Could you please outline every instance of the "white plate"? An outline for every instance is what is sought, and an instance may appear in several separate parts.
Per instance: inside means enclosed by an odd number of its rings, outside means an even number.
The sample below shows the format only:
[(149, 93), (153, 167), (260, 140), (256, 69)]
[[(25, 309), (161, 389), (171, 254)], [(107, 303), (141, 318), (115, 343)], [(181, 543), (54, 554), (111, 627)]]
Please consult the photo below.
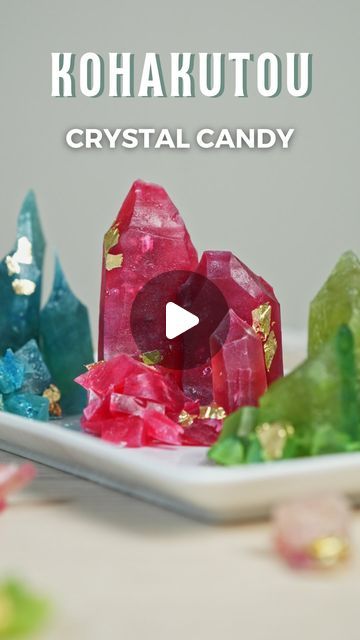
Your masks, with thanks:
[(355, 501), (360, 498), (360, 453), (344, 454), (297, 460), (228, 468), (218, 467), (207, 461), (205, 447), (123, 449), (78, 432), (78, 422), (68, 423), (41, 423), (5, 413), (0, 413), (0, 448), (26, 457), (184, 513), (191, 516), (212, 521), (234, 521), (268, 514), (275, 503), (296, 495), (333, 490), (345, 492)]

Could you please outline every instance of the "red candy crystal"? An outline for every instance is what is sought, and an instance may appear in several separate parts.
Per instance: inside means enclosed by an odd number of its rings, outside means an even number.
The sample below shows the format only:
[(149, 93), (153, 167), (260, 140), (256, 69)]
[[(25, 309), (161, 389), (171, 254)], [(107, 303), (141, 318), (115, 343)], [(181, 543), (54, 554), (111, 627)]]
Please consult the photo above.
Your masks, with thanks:
[[(213, 282), (220, 290), (226, 298), (229, 308), (233, 310), (239, 318), (245, 321), (248, 325), (252, 326), (263, 342), (264, 358), (268, 384), (283, 375), (282, 345), (281, 330), (280, 307), (272, 288), (265, 280), (255, 274), (243, 263), (230, 252), (222, 251), (205, 251), (202, 256), (197, 271)], [(241, 369), (241, 361), (238, 365)]]
[[(211, 348), (215, 354), (212, 358), (212, 371), (214, 400), (228, 412), (233, 412), (236, 408), (246, 405), (256, 406), (259, 398), (265, 391), (267, 387), (266, 373), (263, 352), (263, 345), (260, 338), (249, 325), (238, 317), (234, 311), (230, 310), (227, 317), (219, 326), (210, 339)], [(224, 331), (228, 331), (225, 343), (223, 336)], [(219, 351), (219, 343), (224, 345)]]
[(105, 236), (101, 296), (98, 357), (108, 359), (120, 353), (135, 355), (139, 353), (131, 332), (130, 323), (131, 307), (137, 293), (150, 279), (164, 272), (174, 270), (195, 270), (198, 261), (197, 253), (179, 213), (163, 188), (137, 180), (133, 185), (121, 208), (116, 220), (111, 228)]

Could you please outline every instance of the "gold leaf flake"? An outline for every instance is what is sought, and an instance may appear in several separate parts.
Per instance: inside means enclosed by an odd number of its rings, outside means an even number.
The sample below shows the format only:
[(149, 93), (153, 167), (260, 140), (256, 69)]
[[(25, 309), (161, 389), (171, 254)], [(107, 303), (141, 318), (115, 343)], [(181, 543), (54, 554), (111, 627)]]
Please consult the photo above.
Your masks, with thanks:
[(23, 295), (28, 296), (32, 295), (35, 291), (36, 287), (36, 283), (28, 279), (17, 279), (17, 278), (12, 281), (12, 286), (13, 290), (16, 295)]
[(256, 433), (264, 453), (267, 460), (276, 460), (281, 458), (288, 438), (294, 435), (294, 429), (292, 425), (279, 423), (265, 423), (256, 427)]
[(101, 360), (93, 363), (86, 364), (85, 367), (88, 371), (102, 364), (104, 364), (105, 360)]
[(120, 234), (117, 226), (114, 226), (109, 229), (105, 235), (104, 240), (104, 250), (105, 266), (108, 271), (121, 267), (123, 262), (123, 254), (109, 254), (110, 250), (116, 246), (120, 238)]
[(139, 356), (143, 363), (147, 365), (154, 365), (158, 364), (163, 360), (163, 356), (160, 352), (159, 350), (154, 350), (152, 351), (144, 352)]
[(18, 239), (17, 246), (16, 250), (12, 256), (8, 255), (6, 258), (6, 264), (8, 271), (9, 276), (20, 273), (20, 264), (24, 264), (28, 265), (32, 264), (32, 244), (26, 236), (23, 236)]
[(210, 405), (204, 406), (200, 406), (199, 413), (199, 419), (213, 419), (222, 420), (226, 418), (226, 413), (224, 408), (214, 403)]
[(122, 266), (123, 260), (123, 254), (112, 254), (108, 253), (106, 256), (105, 261), (106, 270), (110, 271), (116, 268), (118, 268)]
[(271, 326), (271, 305), (268, 303), (264, 303), (257, 308), (252, 311), (253, 328), (256, 333), (260, 334), (265, 341), (270, 332)]
[(179, 415), (178, 419), (178, 423), (182, 426), (184, 427), (188, 427), (192, 425), (194, 420), (195, 417), (196, 419), (196, 415), (191, 414), (185, 410), (183, 409)]
[(53, 384), (49, 384), (51, 385), (46, 389), (44, 391), (42, 395), (49, 400), (49, 412), (51, 416), (58, 417), (62, 417), (62, 410), (59, 401), (61, 398), (61, 393), (57, 386)]
[(269, 371), (271, 367), (275, 354), (277, 350), (277, 342), (276, 337), (274, 331), (271, 331), (267, 339), (264, 343), (263, 348), (264, 352), (265, 364), (267, 371)]
[(336, 536), (327, 536), (314, 540), (311, 544), (308, 550), (310, 556), (322, 566), (326, 568), (330, 568), (345, 560), (349, 555), (350, 548), (348, 540), (344, 538)]

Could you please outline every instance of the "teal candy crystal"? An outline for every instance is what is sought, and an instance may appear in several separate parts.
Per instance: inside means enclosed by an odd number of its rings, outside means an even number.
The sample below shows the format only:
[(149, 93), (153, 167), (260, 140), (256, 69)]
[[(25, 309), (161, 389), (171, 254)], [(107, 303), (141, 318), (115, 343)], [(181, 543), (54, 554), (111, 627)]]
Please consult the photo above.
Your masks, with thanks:
[(24, 372), (25, 368), (23, 363), (15, 355), (10, 348), (6, 352), (4, 357), (0, 359), (0, 394), (10, 394), (20, 389), (24, 380)]
[(35, 340), (30, 340), (20, 349), (15, 354), (18, 361), (20, 361), (24, 366), (24, 379), (21, 388), (21, 393), (29, 393), (41, 395), (47, 387), (48, 388), (51, 382), (51, 375), (44, 361), (43, 357)]
[(90, 326), (87, 308), (78, 300), (69, 287), (57, 258), (55, 264), (55, 274), (52, 292), (40, 316), (40, 346), (54, 383), (61, 390), (61, 406), (64, 413), (71, 414), (80, 413), (86, 404), (87, 399), (85, 390), (72, 381), (83, 371), (85, 365), (93, 361), (94, 356), (92, 346)]
[(0, 263), (0, 356), (8, 348), (15, 350), (21, 347), (31, 338), (38, 338), (42, 272), (45, 244), (34, 194), (29, 192), (23, 203), (17, 222), (17, 237), (15, 247), (4, 258)]
[(49, 420), (49, 402), (47, 398), (29, 393), (16, 393), (9, 396), (4, 399), (4, 410), (27, 418), (43, 421)]

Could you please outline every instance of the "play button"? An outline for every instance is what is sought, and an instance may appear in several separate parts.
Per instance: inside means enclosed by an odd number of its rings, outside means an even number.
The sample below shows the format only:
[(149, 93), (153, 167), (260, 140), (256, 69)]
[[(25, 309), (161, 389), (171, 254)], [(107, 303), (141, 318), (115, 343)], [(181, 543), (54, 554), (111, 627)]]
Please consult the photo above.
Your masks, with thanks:
[(166, 305), (166, 336), (169, 340), (173, 339), (194, 327), (199, 323), (199, 318), (194, 314), (181, 307), (175, 303), (169, 301)]
[[(130, 320), (131, 332), (139, 351), (140, 357), (147, 363), (159, 364), (172, 370), (190, 369), (208, 361), (210, 357), (210, 337), (227, 314), (228, 308), (225, 298), (216, 285), (207, 278), (194, 272), (174, 270), (159, 275), (149, 280), (137, 294), (132, 306)], [(223, 325), (222, 332), (224, 342), (228, 333)]]

